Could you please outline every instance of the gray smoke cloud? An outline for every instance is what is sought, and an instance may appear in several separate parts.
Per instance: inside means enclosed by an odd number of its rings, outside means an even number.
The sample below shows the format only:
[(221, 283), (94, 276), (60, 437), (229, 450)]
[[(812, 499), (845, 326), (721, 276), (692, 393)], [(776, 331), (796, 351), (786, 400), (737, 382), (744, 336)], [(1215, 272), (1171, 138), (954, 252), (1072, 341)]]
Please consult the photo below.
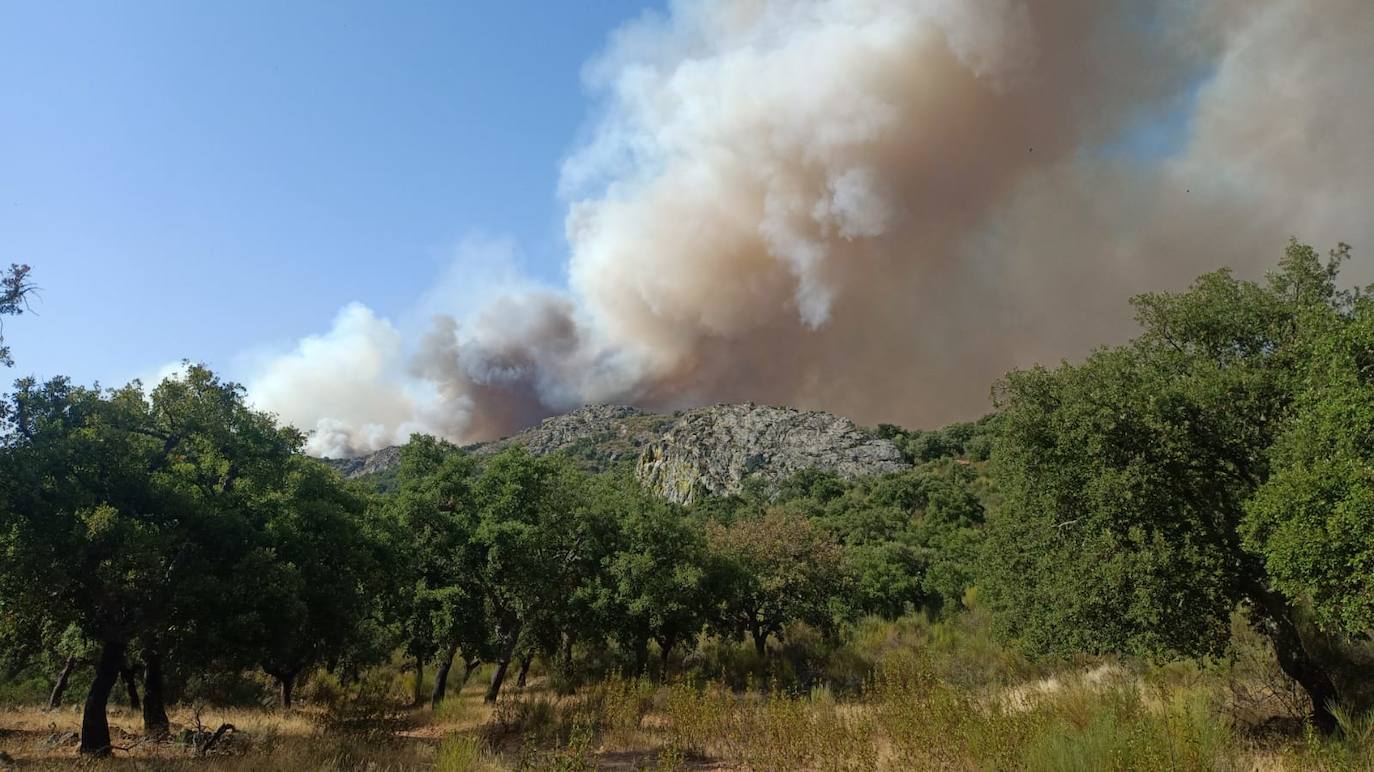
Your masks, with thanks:
[[(1129, 294), (1181, 286), (1198, 273), (1227, 265), (1251, 276), (1274, 263), (1289, 235), (1329, 246), (1342, 239), (1358, 248), (1352, 280), (1374, 280), (1374, 221), (1369, 212), (1374, 176), (1374, 5), (1365, 0), (1222, 0), (1206, 3), (1105, 0), (698, 0), (622, 27), (584, 74), (600, 118), (589, 140), (566, 159), (558, 189), (567, 203), (568, 290), (508, 286), (463, 319), (441, 316), (404, 367), (386, 368), (398, 345), (389, 323), (355, 309), (333, 332), (266, 365), (249, 389), (260, 404), (315, 432), (311, 450), (341, 456), (396, 442), (417, 427), (462, 441), (489, 439), (585, 403), (626, 402), (662, 410), (718, 401), (750, 400), (832, 410), (863, 422), (929, 426), (986, 412), (990, 382), (1012, 367), (1071, 357), (1130, 334)], [(1160, 149), (1121, 136), (1151, 123), (1182, 140)], [(349, 371), (331, 388), (327, 372)]]

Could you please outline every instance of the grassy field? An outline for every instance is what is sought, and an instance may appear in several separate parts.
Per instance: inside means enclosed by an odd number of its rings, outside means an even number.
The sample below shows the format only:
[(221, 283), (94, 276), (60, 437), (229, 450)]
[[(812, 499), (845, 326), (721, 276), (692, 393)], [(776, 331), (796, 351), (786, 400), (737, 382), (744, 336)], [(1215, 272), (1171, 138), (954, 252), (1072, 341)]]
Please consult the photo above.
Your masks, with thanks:
[[(535, 677), (491, 707), (482, 703), (483, 670), (437, 709), (408, 707), (411, 673), (381, 667), (348, 687), (323, 674), (302, 689), (305, 705), (295, 710), (179, 706), (172, 711), (172, 738), (156, 742), (140, 736), (140, 716), (124, 707), (111, 708), (116, 751), (112, 759), (80, 762), (75, 758), (79, 705), (48, 712), (22, 705), (0, 709), (0, 748), (19, 769), (65, 769), (77, 764), (111, 769), (450, 770), (718, 770), (1015, 769), (1042, 770), (1247, 770), (1374, 769), (1374, 721), (1347, 715), (1340, 735), (1323, 739), (1304, 729), (1295, 693), (1270, 668), (1263, 652), (1244, 639), (1226, 662), (1161, 665), (1110, 659), (1036, 666), (992, 645), (966, 623), (907, 622), (863, 624), (843, 650), (825, 653), (830, 674), (804, 692), (795, 686), (739, 687), (762, 672), (747, 646), (700, 647), (683, 664), (690, 675), (662, 683), (609, 676), (583, 686), (574, 695), (557, 695), (536, 664)], [(772, 651), (769, 667), (778, 682), (795, 678), (796, 651)], [(225, 722), (235, 727), (205, 754), (197, 747)], [(852, 671), (864, 673), (861, 684), (847, 686)]]

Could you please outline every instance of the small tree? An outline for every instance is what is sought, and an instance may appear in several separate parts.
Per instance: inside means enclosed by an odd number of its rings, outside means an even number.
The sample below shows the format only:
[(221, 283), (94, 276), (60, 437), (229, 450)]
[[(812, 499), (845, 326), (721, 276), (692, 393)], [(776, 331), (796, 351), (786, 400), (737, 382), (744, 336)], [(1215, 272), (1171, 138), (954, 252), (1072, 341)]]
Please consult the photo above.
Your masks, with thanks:
[(834, 628), (837, 607), (850, 585), (839, 546), (814, 529), (804, 517), (773, 508), (758, 517), (741, 519), (727, 527), (712, 523), (707, 532), (712, 553), (720, 562), (725, 590), (719, 612), (719, 622), (725, 630), (750, 636), (759, 655), (765, 656), (768, 637), (779, 635), (787, 624), (800, 619), (827, 631)]
[(555, 601), (560, 556), (554, 554), (558, 547), (547, 538), (550, 509), (567, 503), (558, 500), (553, 483), (554, 470), (546, 460), (535, 457), (516, 445), (490, 458), (474, 486), (477, 521), (468, 547), (470, 564), (493, 619), (497, 652), (496, 667), (485, 700), (494, 703), (501, 690), (509, 667), (526, 624), (537, 617), (544, 605)]
[(678, 644), (692, 640), (708, 620), (711, 609), (710, 563), (704, 532), (697, 522), (686, 517), (667, 503), (651, 496), (631, 483), (623, 487), (627, 507), (621, 521), (623, 543), (609, 561), (610, 609), (607, 614), (621, 638), (635, 653), (636, 674), (643, 672), (646, 643), (651, 640), (658, 644), (662, 675), (666, 677), (670, 654)]
[(246, 563), (245, 581), (257, 588), (262, 639), (253, 643), (265, 672), (278, 681), (282, 707), (291, 708), (293, 688), (299, 677), (315, 664), (335, 662), (352, 653), (369, 637), (377, 603), (385, 593), (383, 567), (365, 529), (366, 507), (362, 498), (347, 489), (336, 473), (310, 458), (293, 456), (279, 488), (268, 491), (259, 505), (269, 519), (264, 523), (259, 559)]
[(431, 700), (436, 705), (445, 696), (452, 659), (459, 648), (475, 649), (490, 635), (482, 586), (477, 577), (477, 555), (470, 547), (476, 523), (476, 512), (471, 495), (476, 466), (470, 456), (448, 442), (417, 433), (402, 450), (395, 491), (388, 499), (386, 509), (391, 530), (391, 580), (398, 588), (389, 614), (400, 627), (403, 644), (416, 666), (416, 703), (424, 697), (419, 693), (424, 663), (439, 653), (439, 667)]
[(511, 660), (522, 642), (531, 647), (547, 643), (551, 635), (558, 635), (563, 652), (569, 652), (576, 635), (583, 630), (599, 590), (591, 586), (597, 579), (602, 561), (614, 541), (615, 521), (591, 490), (588, 477), (559, 457), (536, 457), (516, 445), (488, 458), (473, 487), (476, 521), (466, 560), (492, 617), (497, 654), (496, 669), (485, 699), (490, 703), (498, 697)]

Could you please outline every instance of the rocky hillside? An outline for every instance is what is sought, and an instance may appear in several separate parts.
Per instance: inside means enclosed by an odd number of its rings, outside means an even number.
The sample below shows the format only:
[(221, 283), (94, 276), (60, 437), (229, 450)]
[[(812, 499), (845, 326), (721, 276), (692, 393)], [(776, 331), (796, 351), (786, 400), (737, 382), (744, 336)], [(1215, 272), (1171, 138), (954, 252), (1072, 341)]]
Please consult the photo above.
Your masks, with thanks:
[(746, 478), (757, 476), (769, 481), (778, 481), (806, 469), (818, 469), (852, 477), (898, 471), (908, 466), (892, 441), (872, 437), (859, 430), (851, 421), (827, 413), (745, 404), (708, 407), (682, 413), (661, 437), (646, 444), (637, 461), (636, 474), (642, 483), (670, 500), (685, 504), (701, 493), (722, 494), (737, 492)]
[(340, 459), (324, 459), (326, 463), (334, 467), (346, 478), (357, 478), (371, 475), (384, 474), (396, 468), (400, 462), (400, 446), (391, 446), (361, 457)]
[[(818, 469), (853, 477), (898, 471), (908, 466), (894, 442), (867, 434), (849, 420), (822, 412), (745, 404), (702, 407), (669, 415), (648, 413), (624, 406), (592, 406), (546, 420), (512, 437), (469, 447), (472, 452), (486, 455), (516, 443), (539, 455), (562, 451), (597, 470), (633, 461), (636, 476), (647, 487), (675, 502), (688, 503), (702, 494), (718, 495), (738, 492), (747, 478), (756, 477), (775, 482), (804, 469)], [(361, 458), (330, 461), (347, 477), (388, 473), (399, 462), (398, 448), (388, 448)]]

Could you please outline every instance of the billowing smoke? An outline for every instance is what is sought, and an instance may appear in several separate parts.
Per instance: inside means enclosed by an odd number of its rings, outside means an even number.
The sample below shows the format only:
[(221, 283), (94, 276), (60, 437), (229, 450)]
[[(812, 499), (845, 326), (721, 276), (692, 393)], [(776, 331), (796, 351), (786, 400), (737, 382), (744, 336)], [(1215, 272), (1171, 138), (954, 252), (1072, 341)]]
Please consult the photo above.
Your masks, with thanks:
[(1366, 0), (1232, 0), (1144, 3), (1132, 0), (683, 0), (665, 17), (647, 17), (620, 30), (585, 74), (601, 120), (563, 166), (560, 192), (567, 199), (568, 289), (508, 288), (464, 318), (440, 317), (403, 368), (394, 329), (357, 306), (344, 309), (333, 331), (268, 366), (249, 390), (260, 403), (317, 432), (311, 449), (339, 455), (391, 444), (418, 427), (460, 440), (489, 439), (582, 403), (625, 402), (659, 409), (744, 399), (826, 409), (869, 423), (936, 424), (985, 412), (990, 383), (1009, 368), (1080, 354), (1131, 330), (1126, 296), (1147, 289), (1178, 287), (1198, 273), (1228, 264), (1247, 276), (1273, 264), (1289, 235), (1326, 245), (1349, 240), (1360, 256), (1351, 278), (1374, 280), (1374, 130), (1374, 5)]

